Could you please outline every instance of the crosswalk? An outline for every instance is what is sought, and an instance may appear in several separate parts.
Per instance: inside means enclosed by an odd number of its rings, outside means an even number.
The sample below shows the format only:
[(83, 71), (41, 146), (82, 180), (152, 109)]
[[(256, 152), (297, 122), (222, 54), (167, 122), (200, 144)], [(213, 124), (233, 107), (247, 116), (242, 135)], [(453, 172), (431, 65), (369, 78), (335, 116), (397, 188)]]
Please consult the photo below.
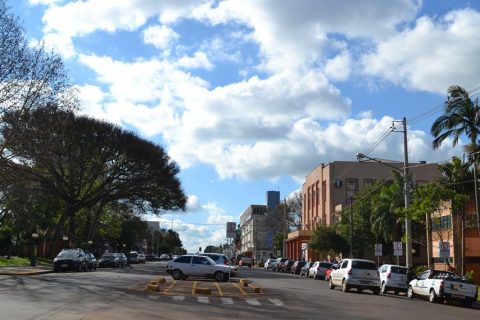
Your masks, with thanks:
[(166, 300), (170, 299), (175, 302), (180, 302), (187, 301), (196, 302), (202, 304), (221, 304), (225, 305), (244, 304), (252, 306), (266, 306), (283, 307), (284, 303), (280, 299), (270, 298), (265, 299), (249, 298), (242, 298), (220, 297), (196, 296), (191, 296), (175, 295), (171, 296), (159, 295), (149, 295), (148, 298), (152, 300)]

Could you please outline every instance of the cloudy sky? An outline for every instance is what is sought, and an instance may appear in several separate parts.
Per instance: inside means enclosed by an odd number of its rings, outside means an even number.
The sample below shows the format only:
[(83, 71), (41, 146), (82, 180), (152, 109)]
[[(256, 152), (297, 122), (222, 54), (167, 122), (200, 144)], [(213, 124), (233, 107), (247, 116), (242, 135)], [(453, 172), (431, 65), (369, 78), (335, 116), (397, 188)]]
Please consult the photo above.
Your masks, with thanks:
[(447, 143), (439, 150), (432, 152), (430, 126), (441, 113), (448, 86), (456, 83), (477, 94), (480, 81), (480, 4), (476, 1), (444, 0), (364, 0), (360, 1), (296, 0), (89, 0), (77, 1), (55, 0), (8, 0), (15, 13), (19, 15), (32, 42), (43, 40), (63, 56), (72, 78), (80, 89), (82, 113), (116, 123), (162, 145), (182, 169), (180, 176), (189, 201), (187, 212), (157, 217), (163, 227), (170, 227), (179, 232), (186, 248), (193, 252), (209, 244), (217, 245), (225, 241), (225, 221), (239, 221), (239, 216), (249, 204), (264, 204), (266, 190), (280, 190), (282, 199), (299, 188), (305, 175), (319, 164), (339, 160), (355, 161), (357, 151), (379, 158), (403, 160), (402, 134), (394, 132), (378, 143), (395, 120), (407, 119), (410, 161), (442, 162), (461, 152)]

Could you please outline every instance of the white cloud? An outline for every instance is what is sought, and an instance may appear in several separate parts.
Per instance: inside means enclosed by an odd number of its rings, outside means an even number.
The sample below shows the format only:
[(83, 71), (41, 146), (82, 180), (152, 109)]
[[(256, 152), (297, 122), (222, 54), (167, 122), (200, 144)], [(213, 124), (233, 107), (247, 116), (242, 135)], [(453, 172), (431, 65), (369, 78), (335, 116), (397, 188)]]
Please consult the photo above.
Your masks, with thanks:
[(342, 53), (327, 61), (324, 70), (325, 73), (328, 78), (334, 80), (343, 81), (348, 79), (350, 75), (351, 69), (351, 58), (348, 52), (342, 52)]
[(412, 89), (423, 90), (441, 93), (445, 93), (449, 85), (456, 84), (466, 86), (477, 82), (480, 71), (480, 66), (477, 62), (480, 49), (480, 13), (470, 9), (464, 9), (450, 12), (437, 20), (425, 16), (417, 20), (415, 26), (379, 43), (376, 50), (363, 58), (364, 73), (383, 78), (395, 83)]
[(204, 52), (195, 52), (194, 56), (190, 57), (182, 57), (182, 58), (178, 60), (177, 65), (184, 68), (191, 69), (202, 69), (211, 70), (215, 67), (214, 66), (210, 61), (207, 56)]
[(180, 37), (177, 33), (167, 26), (162, 26), (157, 25), (153, 26), (150, 26), (143, 31), (143, 39), (145, 43), (154, 45), (156, 47), (162, 49), (166, 49), (170, 45), (171, 41), (178, 39)]

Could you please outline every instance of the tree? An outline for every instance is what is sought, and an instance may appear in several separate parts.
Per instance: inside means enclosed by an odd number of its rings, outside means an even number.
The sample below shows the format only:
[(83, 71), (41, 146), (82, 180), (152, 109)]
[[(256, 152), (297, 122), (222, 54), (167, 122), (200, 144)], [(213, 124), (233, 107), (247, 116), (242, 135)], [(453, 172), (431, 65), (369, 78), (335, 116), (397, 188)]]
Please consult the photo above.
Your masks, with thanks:
[[(72, 111), (64, 111), (52, 106), (20, 113), (18, 111), (7, 113), (5, 117), (5, 124), (1, 132), (5, 139), (7, 152), (16, 160), (5, 161), (4, 181), (17, 181), (18, 186), (29, 186), (30, 190), (57, 197), (62, 201), (62, 211), (53, 237), (54, 241), (63, 229), (68, 218), (70, 233), (75, 233), (76, 225), (75, 218), (80, 209), (95, 209), (87, 211), (92, 214), (90, 230), (84, 241), (92, 239), (106, 205), (121, 202), (136, 211), (159, 214), (164, 210), (185, 209), (186, 197), (176, 176), (179, 170), (175, 162), (171, 160), (161, 147), (138, 137), (111, 124), (86, 117), (75, 116)], [(18, 181), (18, 177), (23, 177), (29, 184)]]
[(348, 252), (349, 245), (348, 242), (344, 237), (337, 233), (335, 227), (331, 226), (319, 226), (313, 233), (309, 246), (312, 249), (320, 253), (325, 257), (329, 255), (335, 255), (340, 253), (344, 254), (344, 253)]
[(292, 193), (286, 200), (286, 219), (288, 222), (290, 232), (301, 229), (302, 219), (302, 193), (299, 191)]

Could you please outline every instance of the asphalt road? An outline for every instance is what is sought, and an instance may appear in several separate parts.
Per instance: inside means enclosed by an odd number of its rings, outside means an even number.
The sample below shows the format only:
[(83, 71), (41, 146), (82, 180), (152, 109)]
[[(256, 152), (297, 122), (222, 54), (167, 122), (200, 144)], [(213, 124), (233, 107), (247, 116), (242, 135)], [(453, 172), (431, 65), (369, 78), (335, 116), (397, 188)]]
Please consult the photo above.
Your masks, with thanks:
[[(165, 274), (164, 269), (159, 263), (149, 263), (122, 269), (102, 269), (96, 272), (66, 273), (56, 273), (33, 276), (0, 276), (0, 319), (140, 319), (321, 319), (423, 319), (432, 318), (436, 320), (449, 319), (475, 319), (480, 317), (480, 310), (468, 309), (452, 305), (431, 304), (419, 299), (409, 300), (403, 296), (376, 296), (366, 291), (361, 294), (353, 293), (343, 293), (340, 289), (330, 290), (325, 281), (301, 278), (297, 276), (277, 273), (258, 269), (240, 269), (240, 277), (251, 281), (250, 286), (244, 286), (235, 279), (230, 283), (217, 283), (200, 279), (190, 279), (183, 281), (175, 281)], [(149, 292), (144, 290), (149, 282), (164, 276), (167, 282), (160, 284), (160, 292)], [(210, 295), (194, 293), (197, 288), (210, 289)]]

